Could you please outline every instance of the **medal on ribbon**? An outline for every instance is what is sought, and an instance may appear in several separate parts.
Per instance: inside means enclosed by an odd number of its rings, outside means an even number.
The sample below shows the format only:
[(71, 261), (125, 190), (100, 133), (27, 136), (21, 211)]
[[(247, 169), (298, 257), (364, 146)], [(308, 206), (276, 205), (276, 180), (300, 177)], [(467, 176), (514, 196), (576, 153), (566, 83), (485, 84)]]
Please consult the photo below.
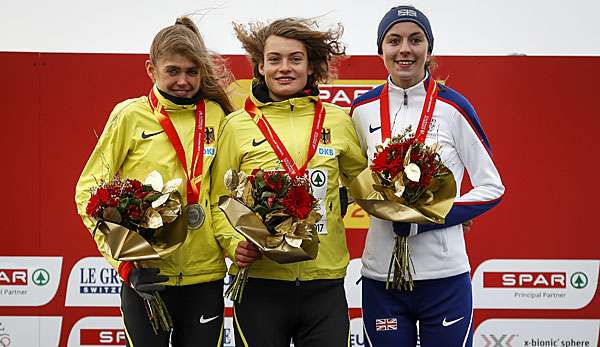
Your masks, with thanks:
[(205, 135), (205, 103), (202, 98), (196, 105), (195, 120), (194, 143), (191, 164), (189, 170), (186, 160), (184, 148), (169, 115), (164, 108), (159, 102), (152, 88), (149, 95), (149, 103), (159, 123), (164, 130), (172, 145), (183, 168), (187, 178), (187, 205), (185, 209), (188, 221), (188, 227), (191, 229), (197, 229), (201, 227), (205, 220), (205, 212), (203, 208), (199, 203), (200, 191), (202, 177)]

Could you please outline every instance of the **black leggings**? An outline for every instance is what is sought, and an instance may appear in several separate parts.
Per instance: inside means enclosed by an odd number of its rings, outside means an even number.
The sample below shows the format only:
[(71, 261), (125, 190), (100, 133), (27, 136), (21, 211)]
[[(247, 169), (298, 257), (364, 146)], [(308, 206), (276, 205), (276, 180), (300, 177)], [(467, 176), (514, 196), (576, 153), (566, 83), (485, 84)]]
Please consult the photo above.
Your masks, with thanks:
[(242, 303), (234, 306), (234, 319), (236, 346), (241, 347), (289, 347), (291, 339), (296, 347), (347, 347), (349, 339), (349, 325), (348, 308), (342, 279), (330, 280), (317, 280), (302, 282), (270, 280), (249, 278), (243, 294)]
[(218, 281), (184, 286), (167, 286), (165, 291), (160, 293), (173, 320), (174, 327), (171, 333), (167, 332), (160, 332), (155, 334), (149, 322), (142, 298), (132, 289), (126, 285), (122, 285), (121, 296), (121, 309), (128, 337), (131, 342), (130, 347), (168, 347), (170, 338), (173, 347), (204, 346), (222, 346), (222, 339), (224, 306), (223, 295), (223, 280)]

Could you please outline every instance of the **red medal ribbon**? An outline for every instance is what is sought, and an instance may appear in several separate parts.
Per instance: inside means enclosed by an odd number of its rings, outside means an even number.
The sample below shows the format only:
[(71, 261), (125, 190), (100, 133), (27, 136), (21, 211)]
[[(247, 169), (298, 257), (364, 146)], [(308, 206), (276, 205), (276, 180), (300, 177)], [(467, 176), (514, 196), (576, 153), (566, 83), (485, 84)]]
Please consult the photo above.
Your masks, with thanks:
[(205, 103), (202, 98), (196, 105), (196, 117), (194, 137), (194, 143), (191, 169), (188, 171), (184, 148), (173, 124), (168, 114), (164, 108), (159, 102), (155, 94), (153, 89), (151, 89), (148, 97), (150, 106), (160, 125), (161, 125), (170, 141), (183, 167), (187, 180), (187, 204), (193, 204), (198, 203), (199, 199), (203, 167), (204, 143), (205, 133), (204, 129), (205, 125)]
[[(427, 134), (430, 126), (437, 97), (437, 83), (431, 78), (428, 88), (419, 123), (417, 130), (415, 134), (415, 139), (419, 142), (424, 143)], [(380, 100), (380, 117), (382, 142), (391, 137), (390, 115), (389, 108), (389, 90), (388, 83), (386, 83), (381, 91)]]
[(304, 174), (310, 161), (317, 151), (320, 133), (321, 133), (326, 113), (321, 101), (317, 100), (316, 102), (310, 139), (306, 161), (299, 170), (289, 153), (264, 115), (261, 111), (252, 101), (248, 96), (245, 103), (245, 110), (255, 122), (258, 127), (289, 175), (293, 177), (298, 177)]

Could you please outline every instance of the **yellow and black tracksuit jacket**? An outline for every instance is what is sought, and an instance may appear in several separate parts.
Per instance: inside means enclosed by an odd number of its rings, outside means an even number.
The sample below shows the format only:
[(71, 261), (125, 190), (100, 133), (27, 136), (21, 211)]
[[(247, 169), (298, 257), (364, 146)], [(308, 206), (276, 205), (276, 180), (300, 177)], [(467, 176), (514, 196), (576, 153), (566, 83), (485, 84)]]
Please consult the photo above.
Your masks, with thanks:
[[(157, 170), (162, 175), (164, 182), (176, 178), (182, 178), (183, 182), (178, 189), (186, 202), (186, 175), (173, 147), (149, 106), (148, 98), (144, 96), (122, 102), (115, 107), (108, 120), (102, 134), (77, 183), (76, 192), (76, 202), (79, 213), (88, 229), (93, 230), (96, 223), (87, 216), (85, 210), (91, 194), (90, 190), (100, 179), (109, 180), (116, 175), (143, 181), (150, 172)], [(225, 114), (218, 103), (205, 100), (206, 104), (204, 165), (199, 203), (205, 208), (206, 218), (202, 226), (195, 230), (190, 230), (185, 243), (172, 254), (157, 261), (148, 261), (144, 263), (146, 267), (158, 267), (163, 275), (170, 276), (166, 285), (187, 285), (215, 281), (224, 278), (226, 271), (222, 248), (214, 234), (209, 201), (210, 168), (218, 148), (217, 141)], [(167, 111), (186, 152), (186, 162), (190, 165), (192, 155), (195, 124), (195, 105), (178, 105), (164, 98), (155, 86), (154, 91), (159, 101)], [(106, 253), (103, 234), (97, 231), (94, 238), (101, 253), (114, 268), (118, 269), (119, 263)]]
[[(321, 199), (323, 217), (318, 227), (320, 243), (317, 259), (289, 264), (279, 264), (265, 257), (259, 259), (249, 267), (249, 276), (257, 278), (292, 281), (305, 281), (319, 279), (338, 279), (344, 277), (349, 259), (344, 228), (340, 212), (339, 185), (340, 180), (344, 183), (348, 182), (358, 175), (366, 166), (366, 160), (361, 151), (350, 117), (340, 108), (332, 104), (324, 103), (326, 114), (317, 152), (307, 165), (315, 196)], [(219, 196), (230, 194), (224, 185), (223, 177), (227, 170), (232, 169), (251, 174), (254, 169), (275, 170), (283, 170), (276, 155), (249, 114), (242, 109), (232, 113), (226, 117), (220, 132), (218, 143), (219, 151), (213, 164), (211, 191), (213, 222), (218, 239), (227, 239), (229, 246), (226, 250), (229, 256), (234, 260), (237, 241), (243, 240), (243, 236), (235, 231), (224, 214), (218, 207)], [(251, 96), (252, 100), (262, 112), (279, 137), (298, 167), (302, 166), (306, 160), (318, 91), (314, 95), (298, 97), (278, 102), (267, 101), (266, 92), (259, 86), (254, 86)], [(238, 269), (234, 264), (230, 270), (231, 274), (237, 274)]]

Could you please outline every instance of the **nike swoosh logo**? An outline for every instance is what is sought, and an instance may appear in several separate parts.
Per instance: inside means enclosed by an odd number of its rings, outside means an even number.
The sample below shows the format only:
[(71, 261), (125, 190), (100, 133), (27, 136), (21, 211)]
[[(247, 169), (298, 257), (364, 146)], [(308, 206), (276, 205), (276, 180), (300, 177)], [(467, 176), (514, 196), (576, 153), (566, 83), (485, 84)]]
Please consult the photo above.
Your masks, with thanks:
[(373, 128), (370, 124), (369, 127), (369, 132), (372, 133), (373, 133), (378, 130), (381, 129), (381, 126)]
[(159, 134), (164, 132), (164, 130), (156, 132), (153, 133), (150, 133), (146, 134), (144, 130), (141, 135), (142, 139), (146, 139)]
[(214, 320), (218, 318), (219, 317), (221, 316), (218, 315), (210, 318), (204, 319), (203, 315), (202, 315), (199, 320), (200, 324), (205, 324)]
[(256, 141), (256, 139), (253, 139), (252, 144), (254, 146), (258, 146), (266, 141), (266, 139), (260, 140), (262, 141)]
[(451, 321), (447, 321), (445, 317), (442, 323), (442, 326), (447, 327), (452, 325), (464, 319), (464, 317), (461, 317), (457, 319)]

